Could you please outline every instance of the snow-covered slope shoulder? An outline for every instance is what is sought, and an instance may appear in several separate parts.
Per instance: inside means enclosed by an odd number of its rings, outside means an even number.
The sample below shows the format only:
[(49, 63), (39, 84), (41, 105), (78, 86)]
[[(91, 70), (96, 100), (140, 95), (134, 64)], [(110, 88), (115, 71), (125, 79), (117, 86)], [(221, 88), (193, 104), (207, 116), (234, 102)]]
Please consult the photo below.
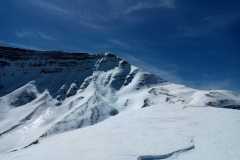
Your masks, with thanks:
[(204, 154), (204, 159), (239, 159), (240, 142), (238, 136), (240, 132), (240, 95), (231, 91), (215, 90), (199, 90), (168, 82), (153, 74), (146, 72), (115, 55), (109, 53), (96, 55), (84, 53), (70, 53), (54, 51), (39, 51), (5, 47), (0, 47), (0, 159), (8, 160), (53, 159), (63, 160), (67, 159), (76, 160), (80, 158), (88, 160), (94, 159), (125, 160), (135, 159), (144, 160), (167, 159), (202, 159)]

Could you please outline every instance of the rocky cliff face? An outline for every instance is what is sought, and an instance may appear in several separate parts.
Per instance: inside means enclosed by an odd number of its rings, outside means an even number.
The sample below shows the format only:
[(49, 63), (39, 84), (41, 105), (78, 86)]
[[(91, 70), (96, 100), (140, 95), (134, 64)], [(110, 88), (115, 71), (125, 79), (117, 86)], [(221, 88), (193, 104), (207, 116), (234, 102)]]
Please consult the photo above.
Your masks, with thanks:
[(193, 89), (185, 86), (170, 83), (150, 73), (144, 71), (130, 64), (126, 61), (112, 54), (93, 55), (84, 53), (69, 53), (53, 51), (38, 51), (4, 47), (0, 47), (0, 152), (5, 152), (17, 150), (28, 146), (42, 138), (67, 131), (95, 124), (117, 114), (126, 109), (139, 109), (153, 106), (157, 104), (176, 104), (183, 108), (188, 107), (218, 107), (236, 109), (240, 109), (239, 95), (228, 91), (206, 91)]
[[(15, 136), (20, 135), (27, 137), (28, 141), (15, 141), (9, 148), (3, 147), (2, 151), (10, 150), (16, 147), (25, 146), (38, 138), (94, 124), (118, 113), (120, 109), (113, 104), (116, 103), (115, 93), (125, 87), (130, 85), (136, 78), (140, 80), (134, 83), (136, 90), (159, 83), (166, 82), (159, 78), (149, 73), (142, 72), (141, 70), (131, 65), (126, 61), (112, 54), (93, 55), (85, 53), (69, 53), (53, 51), (41, 51), (27, 50), (15, 48), (0, 47), (0, 96), (1, 118), (0, 140), (6, 140)], [(16, 112), (18, 118), (10, 117), (11, 112)], [(24, 127), (28, 130), (24, 135), (20, 133)], [(37, 125), (40, 129), (37, 134), (33, 134), (36, 130)]]
[[(20, 49), (14, 48), (0, 47), (0, 64), (1, 68), (0, 75), (0, 96), (2, 96), (13, 91), (18, 88), (31, 81), (33, 81), (41, 92), (46, 89), (50, 92), (53, 97), (59, 97), (63, 98), (69, 95), (63, 95), (71, 86), (74, 82), (75, 88), (79, 88), (85, 80), (91, 76), (95, 72), (100, 71), (105, 72), (114, 69), (118, 68), (118, 72), (114, 75), (109, 75), (108, 79), (112, 78), (115, 79), (111, 82), (111, 86), (117, 90), (121, 88), (125, 84), (129, 83), (138, 70), (130, 75), (131, 65), (127, 62), (116, 56), (112, 54), (98, 55), (92, 55), (85, 53), (69, 53), (53, 51), (52, 52), (46, 51), (37, 51)], [(161, 80), (155, 76), (150, 74), (146, 74), (148, 75), (144, 75), (142, 84), (147, 83), (153, 84), (163, 80)], [(129, 78), (126, 80), (127, 76)]]

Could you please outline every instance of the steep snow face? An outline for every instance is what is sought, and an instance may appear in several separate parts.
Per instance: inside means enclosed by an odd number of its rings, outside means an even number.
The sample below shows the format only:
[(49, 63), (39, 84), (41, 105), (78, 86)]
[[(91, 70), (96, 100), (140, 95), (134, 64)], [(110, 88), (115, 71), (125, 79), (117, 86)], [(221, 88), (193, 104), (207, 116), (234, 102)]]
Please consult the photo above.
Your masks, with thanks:
[[(204, 139), (204, 135), (196, 134), (198, 130), (204, 129), (204, 124), (206, 120), (215, 114), (223, 114), (224, 119), (228, 117), (234, 121), (233, 127), (239, 128), (235, 122), (236, 118), (239, 113), (237, 110), (213, 109), (212, 108), (240, 109), (240, 95), (228, 91), (200, 90), (194, 89), (181, 85), (170, 83), (150, 73), (144, 71), (130, 64), (126, 61), (112, 54), (97, 55), (57, 52), (44, 52), (12, 48), (0, 47), (0, 154), (8, 154), (9, 152), (18, 151), (43, 141), (52, 140), (51, 144), (46, 143), (46, 146), (50, 145), (53, 149), (56, 142), (63, 141), (69, 145), (80, 137), (72, 134), (78, 134), (83, 138), (79, 138), (88, 140), (90, 135), (90, 142), (87, 146), (85, 141), (81, 144), (82, 140), (71, 147), (79, 148), (78, 145), (89, 147), (98, 152), (97, 156), (107, 159), (122, 159), (114, 157), (118, 150), (116, 143), (121, 143), (120, 141), (111, 136), (119, 137), (122, 142), (125, 136), (128, 137), (128, 142), (125, 142), (120, 145), (120, 150), (126, 147), (121, 156), (132, 154), (142, 156), (139, 159), (153, 155), (160, 155), (162, 157), (169, 155), (175, 155), (186, 150), (194, 148), (193, 137), (197, 135)], [(74, 159), (74, 157), (68, 157), (70, 153), (66, 151), (59, 157), (54, 153), (46, 159)], [(146, 147), (142, 147), (129, 148), (129, 146), (136, 146), (141, 139)], [(100, 146), (104, 143), (102, 140), (106, 140), (106, 146), (108, 152), (102, 150)], [(211, 112), (203, 119), (196, 116), (205, 112)], [(218, 124), (216, 120), (207, 127), (213, 127)], [(73, 130), (84, 127), (88, 128), (82, 129), (74, 132), (63, 133)], [(91, 153), (86, 152), (85, 159), (90, 159)], [(218, 134), (214, 129), (209, 131), (211, 135)], [(215, 140), (219, 140), (229, 133), (225, 133)], [(191, 129), (192, 124), (201, 124), (196, 126)], [(94, 140), (99, 144), (93, 147)], [(55, 136), (61, 132), (64, 136)], [(66, 140), (71, 135), (73, 139)], [(94, 125), (105, 120), (102, 124)], [(115, 148), (115, 151), (111, 150), (111, 146)], [(205, 135), (209, 132), (200, 132)], [(100, 137), (94, 138), (94, 134)], [(159, 139), (159, 135), (163, 135), (163, 137)], [(211, 143), (212, 147), (218, 147)], [(143, 137), (150, 134), (146, 139)], [(107, 141), (108, 135), (111, 140)], [(35, 155), (42, 154), (41, 151)], [(208, 145), (206, 142), (201, 144)], [(183, 130), (189, 131), (189, 134)], [(171, 134), (172, 131), (177, 134)], [(181, 139), (179, 142), (175, 139)]]
[(98, 55), (61, 53), (55, 52), (41, 52), (2, 47), (0, 50), (0, 62), (1, 66), (0, 75), (0, 105), (1, 109), (0, 116), (0, 144), (7, 144), (0, 146), (0, 152), (7, 152), (23, 148), (42, 138), (59, 133), (95, 124), (119, 113), (122, 107), (118, 102), (120, 99), (117, 94), (121, 89), (134, 83), (136, 89), (140, 89), (152, 85), (164, 82), (160, 78), (154, 77), (148, 73), (144, 73), (139, 69), (131, 65), (126, 61), (112, 54)]

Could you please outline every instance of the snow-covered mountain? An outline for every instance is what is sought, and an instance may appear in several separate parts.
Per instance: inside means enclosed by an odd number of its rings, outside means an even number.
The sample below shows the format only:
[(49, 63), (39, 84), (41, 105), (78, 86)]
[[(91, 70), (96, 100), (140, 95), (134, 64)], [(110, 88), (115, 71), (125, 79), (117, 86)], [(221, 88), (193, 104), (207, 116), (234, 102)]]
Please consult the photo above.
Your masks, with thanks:
[(135, 159), (143, 160), (166, 159), (219, 159), (240, 159), (240, 141), (239, 137), (240, 129), (240, 95), (231, 91), (217, 90), (199, 90), (165, 81), (164, 79), (147, 72), (110, 53), (96, 55), (84, 53), (68, 53), (56, 51), (38, 51), (6, 47), (0, 47), (0, 159), (8, 160), (53, 159), (63, 160), (68, 159), (86, 159), (126, 160)]

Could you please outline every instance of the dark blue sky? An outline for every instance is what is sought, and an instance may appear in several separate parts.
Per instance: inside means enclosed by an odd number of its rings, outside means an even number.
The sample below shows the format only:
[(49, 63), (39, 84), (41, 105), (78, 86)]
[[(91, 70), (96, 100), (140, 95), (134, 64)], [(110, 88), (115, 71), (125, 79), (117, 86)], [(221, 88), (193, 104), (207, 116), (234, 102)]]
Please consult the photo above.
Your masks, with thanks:
[(160, 74), (163, 78), (195, 87), (200, 88), (227, 89), (240, 90), (240, 14), (240, 3), (236, 0), (222, 1), (224, 0), (160, 0), (7, 0), (1, 2), (0, 9), (0, 42), (21, 47), (27, 47), (44, 49), (75, 50), (89, 52), (98, 52), (111, 51), (128, 59), (132, 62), (150, 71)]

